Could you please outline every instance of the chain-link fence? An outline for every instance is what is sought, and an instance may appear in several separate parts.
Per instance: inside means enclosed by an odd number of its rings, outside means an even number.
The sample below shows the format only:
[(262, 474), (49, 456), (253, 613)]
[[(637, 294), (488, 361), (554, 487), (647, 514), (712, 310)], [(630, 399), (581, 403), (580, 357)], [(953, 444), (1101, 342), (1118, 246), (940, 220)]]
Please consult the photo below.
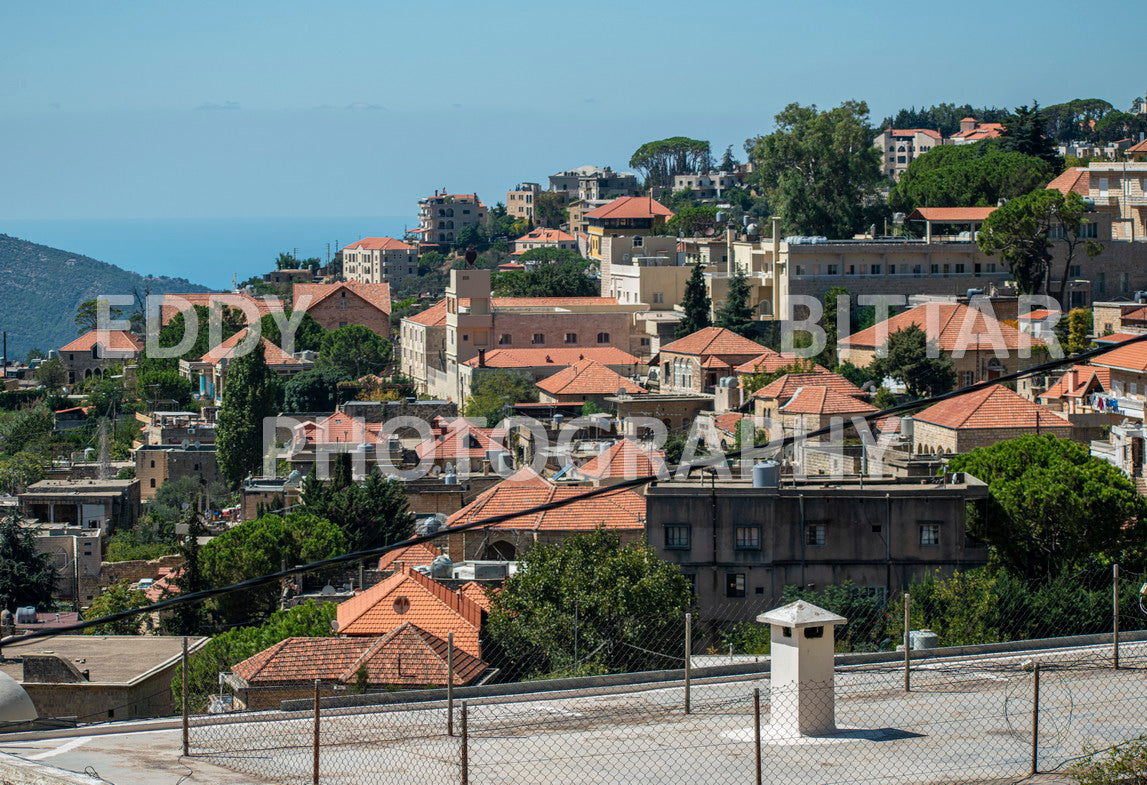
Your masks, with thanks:
[(269, 783), (505, 783), (952, 782), (1017, 781), (1034, 771), (1063, 771), (1090, 753), (1142, 735), (1147, 715), (1147, 642), (1123, 642), (1120, 669), (1112, 667), (1110, 645), (920, 660), (913, 663), (911, 690), (905, 692), (899, 663), (838, 666), (827, 680), (779, 681), (778, 671), (716, 677), (699, 668), (691, 686), (690, 712), (686, 711), (683, 682), (594, 685), (549, 692), (527, 689), (510, 695), (474, 694), (453, 702), (453, 724), (445, 701), (367, 706), (306, 708), (191, 719), (190, 753)]

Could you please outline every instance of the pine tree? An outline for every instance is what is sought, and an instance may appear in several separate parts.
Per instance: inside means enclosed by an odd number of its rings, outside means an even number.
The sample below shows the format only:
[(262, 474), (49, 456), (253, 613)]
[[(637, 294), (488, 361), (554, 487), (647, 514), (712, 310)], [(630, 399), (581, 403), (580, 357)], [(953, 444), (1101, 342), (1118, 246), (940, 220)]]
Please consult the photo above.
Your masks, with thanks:
[(231, 361), (226, 378), (222, 405), (219, 412), (216, 429), (216, 447), (220, 472), (231, 487), (236, 488), (245, 477), (259, 469), (262, 456), (263, 418), (274, 415), (277, 381), (266, 366), (264, 348), (260, 343), (253, 351)]
[(14, 612), (16, 607), (32, 605), (42, 608), (49, 608), (58, 573), (49, 554), (38, 552), (32, 530), (22, 527), (18, 515), (14, 511), (0, 520), (0, 606)]
[(711, 325), (710, 314), (711, 302), (707, 292), (701, 266), (699, 262), (694, 265), (693, 271), (686, 284), (682, 305), (684, 309), (685, 317), (678, 325), (676, 332), (677, 337), (683, 337)]
[(735, 266), (735, 271), (729, 282), (725, 301), (717, 314), (717, 326), (729, 329), (742, 336), (747, 336), (752, 326), (752, 307), (750, 303), (750, 294), (746, 275), (740, 266)]
[[(207, 532), (201, 520), (199, 510), (193, 505), (187, 510), (184, 522), (188, 526), (187, 533), (179, 545), (179, 553), (182, 558), (182, 566), (176, 576), (169, 581), (178, 588), (181, 595), (187, 595), (209, 588), (202, 569), (199, 538)], [(197, 635), (204, 632), (206, 621), (205, 607), (202, 602), (178, 604), (164, 626), (168, 635)]]

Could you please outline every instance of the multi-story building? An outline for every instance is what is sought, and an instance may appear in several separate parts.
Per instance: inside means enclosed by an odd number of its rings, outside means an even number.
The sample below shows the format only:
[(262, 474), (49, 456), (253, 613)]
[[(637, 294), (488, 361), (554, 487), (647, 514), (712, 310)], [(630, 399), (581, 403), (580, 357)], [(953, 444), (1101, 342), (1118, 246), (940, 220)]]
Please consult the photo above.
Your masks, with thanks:
[(143, 445), (134, 451), (135, 475), (140, 483), (141, 500), (148, 501), (154, 499), (158, 491), (166, 482), (193, 476), (209, 485), (223, 481), (217, 463), (215, 446), (211, 444), (205, 445), (186, 442), (175, 444)]
[(483, 222), (488, 212), (487, 208), (475, 193), (467, 194), (450, 194), (436, 190), (433, 196), (425, 197), (419, 200), (419, 228), (415, 231), (423, 245), (429, 247), (446, 247), (453, 243), (461, 230), (467, 227), (477, 227)]
[(101, 375), (138, 358), (143, 348), (142, 342), (129, 332), (120, 330), (112, 331), (91, 330), (60, 348), (59, 355), (62, 363), (67, 372), (67, 384), (72, 385), (94, 375)]
[(636, 174), (615, 172), (608, 167), (603, 168), (587, 165), (549, 176), (549, 190), (562, 194), (567, 201), (586, 200), (609, 200), (624, 196), (636, 196), (639, 192)]
[(762, 346), (725, 328), (711, 326), (699, 330), (662, 347), (657, 358), (661, 374), (661, 390), (669, 392), (711, 393), (721, 377), (733, 376), (734, 368), (761, 355), (763, 350)]
[(986, 563), (987, 547), (966, 535), (967, 507), (986, 504), (988, 486), (968, 474), (956, 473), (939, 482), (933, 477), (922, 480), (804, 481), (761, 487), (746, 482), (703, 479), (656, 483), (646, 493), (646, 537), (661, 559), (677, 565), (691, 579), (702, 618), (720, 621), (751, 621), (764, 608), (779, 601), (786, 585), (813, 590), (850, 581), (859, 590), (882, 599), (907, 587), (912, 581), (937, 572), (948, 574)]
[(902, 174), (916, 158), (935, 147), (943, 144), (943, 138), (938, 131), (930, 129), (900, 129), (889, 128), (876, 135), (874, 144), (882, 153), (882, 170), (885, 176), (898, 180)]
[[(201, 399), (209, 399), (218, 404), (222, 402), (226, 376), (231, 361), (242, 351), (246, 351), (249, 328), (245, 328), (224, 341), (196, 360), (180, 359), (179, 364), (180, 374), (192, 381), (193, 388)], [(289, 354), (265, 338), (260, 338), (266, 364), (269, 370), (284, 379), (314, 367), (316, 352), (305, 351)]]
[[(651, 197), (621, 197), (584, 214), (586, 230), (585, 256), (600, 263), (604, 290), (608, 290), (609, 265), (612, 261), (614, 245), (605, 243), (606, 239), (628, 238), (629, 248), (627, 252), (647, 253), (645, 238), (664, 233), (660, 230), (675, 213)], [(675, 240), (672, 247), (676, 251)]]
[(537, 197), (541, 192), (541, 187), (538, 183), (524, 182), (517, 185), (514, 189), (507, 191), (505, 204), (507, 212), (511, 217), (533, 221), (535, 212), (535, 202)]
[(687, 190), (692, 192), (695, 198), (705, 200), (721, 198), (722, 194), (729, 189), (743, 185), (744, 179), (743, 173), (739, 171), (728, 172), (718, 171), (719, 172), (690, 173), (675, 175), (673, 183), (673, 192)]
[(136, 479), (84, 480), (41, 480), (29, 486), (18, 498), (21, 515), (48, 524), (59, 524), (105, 535), (134, 527), (140, 516), (140, 482)]
[(417, 273), (418, 259), (418, 252), (416, 247), (397, 239), (388, 237), (368, 237), (344, 247), (341, 252), (343, 275), (349, 280), (367, 284), (376, 284), (385, 283), (395, 287), (405, 279)]
[(946, 140), (945, 144), (968, 144), (999, 137), (1006, 128), (1002, 123), (980, 123), (973, 117), (965, 117), (960, 122), (960, 130)]

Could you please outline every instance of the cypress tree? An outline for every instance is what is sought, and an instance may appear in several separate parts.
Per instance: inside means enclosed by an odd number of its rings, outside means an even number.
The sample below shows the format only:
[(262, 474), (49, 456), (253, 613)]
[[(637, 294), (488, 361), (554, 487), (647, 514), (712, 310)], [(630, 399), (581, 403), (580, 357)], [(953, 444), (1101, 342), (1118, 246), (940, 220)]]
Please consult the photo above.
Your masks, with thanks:
[(711, 301), (707, 293), (704, 279), (699, 262), (694, 264), (693, 271), (686, 285), (682, 303), (686, 317), (679, 323), (676, 332), (677, 337), (683, 337), (711, 325), (710, 314)]
[(260, 343), (252, 352), (232, 360), (228, 371), (216, 428), (216, 447), (220, 472), (229, 486), (235, 489), (246, 476), (259, 470), (262, 457), (262, 434), (264, 418), (274, 414), (277, 381), (266, 366), (264, 346)]
[(729, 281), (728, 289), (725, 301), (717, 314), (717, 326), (729, 329), (742, 336), (746, 336), (752, 324), (752, 308), (749, 301), (749, 290), (746, 273), (738, 266)]

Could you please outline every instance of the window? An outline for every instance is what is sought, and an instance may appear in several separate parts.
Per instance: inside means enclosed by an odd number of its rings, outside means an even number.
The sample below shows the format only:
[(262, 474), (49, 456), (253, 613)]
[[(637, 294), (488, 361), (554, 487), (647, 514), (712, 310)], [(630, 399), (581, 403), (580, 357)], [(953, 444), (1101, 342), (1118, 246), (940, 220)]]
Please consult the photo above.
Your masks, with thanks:
[(633, 236), (633, 247), (643, 247), (643, 236)]
[(735, 549), (740, 550), (759, 550), (761, 547), (761, 527), (756, 525), (750, 525), (748, 526), (739, 526), (735, 527)]
[(873, 275), (877, 275), (881, 274), (881, 265), (877, 264), (873, 264), (870, 269), (870, 273)]
[(1120, 273), (1120, 288), (1121, 292), (1127, 292), (1130, 290), (1129, 281), (1129, 273)]
[(691, 547), (691, 526), (687, 524), (669, 524), (664, 527), (665, 533), (665, 549), (686, 550)]
[(805, 538), (806, 545), (818, 547), (826, 545), (826, 524), (820, 523), (815, 523), (811, 524), (806, 524)]
[(974, 382), (974, 375), (972, 371), (964, 371), (962, 374), (962, 386), (971, 386)]
[(744, 598), (746, 595), (746, 582), (744, 573), (726, 573), (726, 597), (733, 598)]
[(498, 343), (500, 345), (512, 345), (512, 336), (509, 334), (502, 334), (499, 336)]
[(600, 344), (608, 344), (610, 341), (610, 334), (606, 332), (601, 332), (597, 334), (597, 342)]
[(532, 343), (536, 345), (544, 345), (545, 341), (545, 337), (544, 334), (537, 333), (532, 336)]
[(348, 323), (346, 322), (339, 322), (339, 328), (346, 327)]
[(1069, 275), (1073, 277), (1079, 277), (1081, 274), (1081, 265), (1071, 265), (1069, 269)]
[(955, 274), (963, 274), (965, 271), (965, 265), (961, 263), (957, 263), (955, 266)]
[(151, 489), (156, 487), (156, 479), (151, 477), (150, 481), (150, 485)]
[(655, 304), (662, 304), (664, 301), (664, 296), (662, 292), (653, 292), (652, 295), (652, 302)]
[(859, 596), (869, 598), (875, 599), (881, 606), (887, 602), (888, 590), (886, 586), (874, 585), (866, 585), (864, 586), (856, 586), (855, 590)]
[(938, 546), (940, 543), (940, 523), (925, 523), (919, 525), (919, 542), (921, 546)]
[(565, 344), (575, 344), (579, 341), (576, 333), (565, 333), (564, 340)]
[(153, 458), (150, 462), (150, 468), (155, 468), (156, 464), (154, 459)]
[(833, 264), (829, 264), (827, 267), (827, 275), (837, 275), (837, 265)]
[(939, 265), (935, 264), (930, 265), (930, 270), (931, 274), (937, 274), (939, 271)]

